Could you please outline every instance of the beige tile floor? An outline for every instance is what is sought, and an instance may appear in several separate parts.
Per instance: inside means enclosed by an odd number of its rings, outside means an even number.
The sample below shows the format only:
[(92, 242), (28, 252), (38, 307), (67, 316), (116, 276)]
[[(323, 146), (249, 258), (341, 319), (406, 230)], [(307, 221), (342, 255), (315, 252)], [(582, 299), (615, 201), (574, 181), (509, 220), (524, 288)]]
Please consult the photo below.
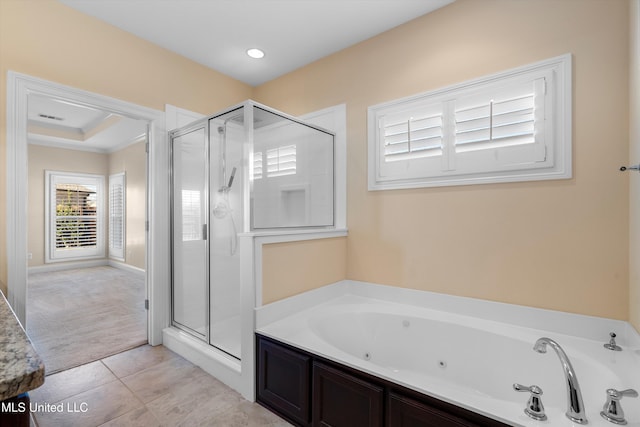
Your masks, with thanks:
[(188, 361), (162, 346), (153, 347), (146, 345), (87, 364), (47, 376), (44, 385), (30, 393), (32, 407), (38, 406), (33, 418), (37, 427), (148, 426), (222, 426), (226, 427), (247, 426), (290, 426), (287, 422), (255, 403), (247, 401), (236, 392)]

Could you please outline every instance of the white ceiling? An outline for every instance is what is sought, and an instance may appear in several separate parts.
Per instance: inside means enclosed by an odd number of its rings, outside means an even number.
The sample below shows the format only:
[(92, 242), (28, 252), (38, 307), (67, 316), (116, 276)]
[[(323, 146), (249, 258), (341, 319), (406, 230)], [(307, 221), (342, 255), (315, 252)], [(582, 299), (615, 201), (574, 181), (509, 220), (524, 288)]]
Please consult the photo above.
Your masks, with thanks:
[[(455, 0), (134, 0), (58, 0), (69, 6), (195, 61), (253, 86), (259, 85), (307, 64), (388, 30), (453, 2)], [(246, 50), (253, 47), (262, 49), (266, 54), (264, 58), (257, 60), (247, 57)]]
[[(213, 69), (253, 86), (259, 85), (319, 59), (369, 38), (451, 3), (456, 0), (134, 0), (58, 0), (69, 6)], [(29, 143), (100, 152), (111, 152), (138, 140), (146, 131), (146, 123), (85, 106), (30, 94), (29, 101)], [(246, 56), (246, 50), (256, 47), (267, 53), (263, 59), (257, 60)]]
[(133, 119), (112, 113), (96, 108), (34, 94), (30, 94), (28, 100), (28, 140), (30, 144), (53, 146), (63, 148), (96, 152), (112, 152), (123, 148), (144, 138), (147, 131), (147, 121)]

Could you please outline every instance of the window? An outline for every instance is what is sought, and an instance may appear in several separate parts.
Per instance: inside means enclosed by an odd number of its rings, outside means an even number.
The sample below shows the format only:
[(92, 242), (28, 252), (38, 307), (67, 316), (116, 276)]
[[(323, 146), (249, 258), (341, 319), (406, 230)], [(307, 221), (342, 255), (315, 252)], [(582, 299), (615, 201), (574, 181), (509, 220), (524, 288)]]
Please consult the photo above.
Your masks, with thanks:
[(125, 174), (123, 173), (109, 175), (109, 257), (122, 261), (125, 261), (125, 238), (126, 212), (125, 201), (126, 197)]
[(368, 112), (369, 152), (369, 189), (373, 190), (548, 179), (571, 178), (571, 85), (570, 54), (561, 57), (438, 90), (370, 107)]
[(289, 145), (267, 150), (266, 155), (267, 159), (267, 176), (272, 177), (290, 175), (296, 174), (296, 146), (295, 144)]
[(46, 171), (47, 200), (46, 243), (47, 249), (46, 262), (65, 261), (101, 257), (105, 255), (103, 232), (103, 199), (104, 177), (99, 175), (77, 174), (58, 172)]
[(253, 167), (253, 179), (256, 180), (261, 179), (263, 176), (263, 163), (262, 152), (255, 152), (253, 158), (254, 158)]
[(181, 193), (182, 217), (182, 240), (187, 241), (202, 240), (203, 231), (202, 216), (202, 211), (201, 194), (199, 190), (191, 190), (183, 189)]

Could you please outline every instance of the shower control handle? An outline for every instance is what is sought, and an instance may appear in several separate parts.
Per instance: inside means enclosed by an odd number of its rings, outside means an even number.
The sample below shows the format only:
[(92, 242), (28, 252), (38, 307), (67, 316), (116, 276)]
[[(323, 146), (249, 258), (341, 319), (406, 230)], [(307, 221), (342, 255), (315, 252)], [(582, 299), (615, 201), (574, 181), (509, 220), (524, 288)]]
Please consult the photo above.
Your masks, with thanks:
[(513, 386), (514, 390), (520, 392), (530, 392), (531, 394), (524, 410), (525, 414), (534, 419), (539, 421), (543, 421), (547, 419), (541, 397), (543, 393), (542, 389), (536, 385), (526, 386), (516, 383), (514, 383)]

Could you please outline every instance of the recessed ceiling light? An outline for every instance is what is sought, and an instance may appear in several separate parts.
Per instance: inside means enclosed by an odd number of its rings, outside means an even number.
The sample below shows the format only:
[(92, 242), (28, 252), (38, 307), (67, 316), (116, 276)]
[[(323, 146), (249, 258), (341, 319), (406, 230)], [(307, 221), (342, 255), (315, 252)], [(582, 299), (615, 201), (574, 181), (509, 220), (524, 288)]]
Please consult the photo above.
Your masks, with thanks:
[(247, 50), (247, 55), (251, 57), (252, 58), (259, 59), (264, 57), (265, 55), (265, 53), (261, 50), (256, 48), (252, 48)]

